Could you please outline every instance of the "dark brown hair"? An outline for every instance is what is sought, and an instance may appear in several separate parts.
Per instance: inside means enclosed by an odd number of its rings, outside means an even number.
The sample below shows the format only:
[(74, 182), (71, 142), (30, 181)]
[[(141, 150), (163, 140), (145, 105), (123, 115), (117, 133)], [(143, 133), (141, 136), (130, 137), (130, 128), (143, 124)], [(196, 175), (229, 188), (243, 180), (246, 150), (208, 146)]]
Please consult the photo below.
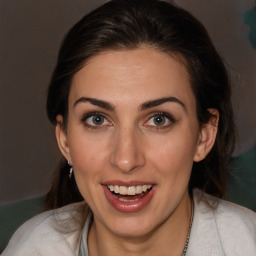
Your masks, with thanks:
[[(154, 48), (164, 53), (180, 56), (185, 60), (187, 69), (190, 75), (191, 85), (196, 99), (198, 120), (200, 125), (208, 122), (210, 117), (209, 108), (214, 108), (219, 111), (220, 117), (216, 141), (211, 151), (204, 160), (193, 165), (189, 187), (189, 191), (197, 187), (210, 194), (221, 198), (225, 193), (225, 177), (228, 161), (234, 147), (235, 137), (231, 99), (231, 91), (229, 78), (225, 67), (221, 58), (215, 49), (205, 29), (199, 21), (186, 11), (165, 1), (151, 0), (115, 0), (108, 2), (84, 17), (69, 31), (64, 40), (60, 50), (56, 67), (53, 73), (51, 82), (48, 90), (47, 107), (47, 115), (52, 124), (56, 126), (56, 118), (59, 114), (63, 116), (65, 127), (68, 117), (68, 98), (73, 75), (82, 68), (88, 59), (106, 50), (118, 50), (125, 49), (132, 50), (144, 45)], [(56, 208), (74, 202), (83, 200), (76, 186), (74, 179), (69, 180), (69, 168), (67, 162), (62, 160), (53, 180), (52, 188), (46, 196), (47, 208)]]

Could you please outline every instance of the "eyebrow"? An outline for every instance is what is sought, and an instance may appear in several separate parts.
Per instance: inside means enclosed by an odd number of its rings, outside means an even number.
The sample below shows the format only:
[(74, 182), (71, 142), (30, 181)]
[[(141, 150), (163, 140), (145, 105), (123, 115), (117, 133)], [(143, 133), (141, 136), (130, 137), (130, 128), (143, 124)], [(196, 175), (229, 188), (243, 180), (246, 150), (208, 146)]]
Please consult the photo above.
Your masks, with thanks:
[(94, 98), (83, 97), (79, 98), (79, 99), (75, 101), (74, 106), (74, 107), (79, 103), (84, 103), (88, 102), (92, 104), (93, 105), (103, 108), (110, 111), (114, 111), (115, 109), (115, 107), (111, 104), (105, 101)]
[[(163, 104), (167, 102), (172, 102), (177, 103), (183, 107), (186, 111), (186, 107), (185, 105), (182, 101), (175, 97), (164, 97), (166, 98), (161, 98), (153, 100), (151, 100), (141, 104), (139, 108), (139, 111), (141, 111), (158, 106)], [(85, 103), (88, 102), (93, 105), (103, 108), (110, 111), (114, 111), (115, 110), (115, 106), (110, 103), (103, 100), (98, 99), (94, 98), (86, 97), (82, 97), (75, 101), (74, 106), (74, 108), (77, 104), (81, 103)]]
[(142, 104), (139, 109), (140, 111), (145, 110), (149, 108), (152, 108), (158, 106), (167, 102), (171, 102), (178, 103), (180, 105), (186, 110), (186, 106), (185, 105), (182, 101), (175, 97), (164, 97), (166, 98), (161, 98), (153, 100), (148, 101)]

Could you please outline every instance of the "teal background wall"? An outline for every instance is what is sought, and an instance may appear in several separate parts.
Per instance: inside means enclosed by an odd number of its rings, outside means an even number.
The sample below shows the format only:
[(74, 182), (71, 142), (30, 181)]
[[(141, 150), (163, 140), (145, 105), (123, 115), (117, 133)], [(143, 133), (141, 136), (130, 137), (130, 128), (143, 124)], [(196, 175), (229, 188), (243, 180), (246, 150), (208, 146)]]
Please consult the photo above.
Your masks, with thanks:
[(229, 172), (227, 176), (227, 185), (228, 191), (227, 200), (231, 201), (244, 206), (251, 209), (256, 212), (256, 147), (244, 153), (237, 157), (231, 158)]

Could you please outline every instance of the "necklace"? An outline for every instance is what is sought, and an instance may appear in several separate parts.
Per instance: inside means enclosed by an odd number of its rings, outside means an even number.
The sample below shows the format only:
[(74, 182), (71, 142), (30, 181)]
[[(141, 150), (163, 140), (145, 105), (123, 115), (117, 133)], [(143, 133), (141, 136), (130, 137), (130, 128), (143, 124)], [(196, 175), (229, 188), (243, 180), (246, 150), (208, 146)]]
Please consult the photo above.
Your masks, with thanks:
[[(186, 254), (189, 242), (191, 229), (192, 227), (194, 213), (194, 209), (193, 200), (192, 201), (192, 211), (190, 221), (189, 230), (188, 228), (188, 233), (185, 245), (181, 256), (185, 256)], [(84, 244), (85, 243), (81, 243), (79, 255), (89, 255), (88, 252), (87, 242)], [(83, 233), (83, 237), (82, 241), (87, 241), (88, 229), (89, 228), (84, 228), (83, 232), (87, 231), (85, 232), (87, 233)], [(90, 216), (87, 218), (90, 219), (90, 224), (89, 222), (86, 224), (85, 225), (90, 227), (90, 226), (92, 222), (92, 218), (90, 213)]]
[(191, 215), (189, 228), (187, 237), (185, 245), (181, 256), (185, 256), (186, 254), (189, 242), (191, 229), (192, 227), (194, 212), (193, 201), (192, 203), (192, 211)]

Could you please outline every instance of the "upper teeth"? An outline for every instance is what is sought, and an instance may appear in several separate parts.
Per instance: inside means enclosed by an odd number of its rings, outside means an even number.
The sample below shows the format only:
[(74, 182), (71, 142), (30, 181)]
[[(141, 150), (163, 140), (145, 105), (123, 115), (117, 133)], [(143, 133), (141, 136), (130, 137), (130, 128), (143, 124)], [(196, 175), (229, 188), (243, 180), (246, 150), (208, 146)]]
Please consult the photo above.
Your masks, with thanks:
[(123, 195), (134, 195), (139, 194), (143, 192), (145, 192), (153, 186), (151, 185), (143, 185), (131, 186), (127, 187), (125, 186), (111, 185), (106, 186), (108, 187), (110, 191)]

